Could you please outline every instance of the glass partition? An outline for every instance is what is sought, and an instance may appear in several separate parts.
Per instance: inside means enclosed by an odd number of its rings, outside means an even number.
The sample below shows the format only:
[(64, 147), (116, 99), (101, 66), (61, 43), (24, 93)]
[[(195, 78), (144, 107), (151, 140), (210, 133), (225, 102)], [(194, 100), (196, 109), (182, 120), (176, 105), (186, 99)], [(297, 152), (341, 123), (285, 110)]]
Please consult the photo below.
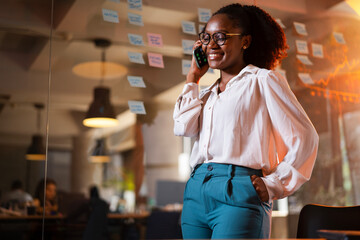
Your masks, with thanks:
[(42, 235), (42, 194), (42, 190), (39, 184), (45, 175), (47, 129), (48, 123), (48, 110), (50, 47), (49, 43), (51, 26), (51, 1), (35, 1), (31, 3), (27, 1), (1, 1), (0, 6), (0, 113), (0, 195), (1, 199), (0, 224), (0, 236), (4, 239), (25, 239), (29, 236), (40, 239)]
[[(43, 239), (81, 239), (91, 233), (93, 221), (112, 238), (126, 239), (131, 237), (142, 239), (152, 232), (150, 218), (154, 212), (181, 212), (183, 191), (190, 174), (189, 159), (194, 139), (174, 136), (172, 115), (174, 105), (184, 85), (192, 54), (192, 46), (210, 14), (231, 1), (151, 0), (147, 1), (123, 0), (90, 1), (82, 0), (54, 1), (53, 15), (51, 15), (51, 1), (36, 0), (31, 3), (19, 0), (0, 2), (0, 177), (1, 211), (0, 220), (8, 224), (9, 216), (44, 216), (44, 232)], [(360, 35), (358, 9), (349, 1), (239, 1), (244, 4), (254, 4), (268, 11), (283, 28), (289, 45), (288, 55), (276, 70), (283, 75), (315, 127), (320, 138), (318, 155), (311, 179), (292, 196), (274, 202), (272, 237), (277, 238), (295, 237), (298, 214), (304, 205), (310, 203), (347, 206), (360, 204), (359, 166), (359, 121), (360, 87), (358, 78), (359, 60), (358, 40)], [(35, 229), (31, 223), (25, 221), (0, 226), (0, 236), (15, 236), (19, 239), (26, 239), (26, 234), (42, 234), (41, 230)], [(6, 200), (12, 186), (19, 185), (19, 179), (23, 190), (32, 196), (23, 203)], [(221, 74), (216, 70), (211, 70), (200, 80), (200, 89), (210, 86)], [(47, 164), (42, 160), (25, 160), (29, 150), (47, 150)], [(98, 118), (102, 124), (108, 120), (112, 126), (90, 127), (84, 125)], [(48, 189), (48, 208), (35, 208), (44, 204), (44, 189)], [(102, 215), (95, 221), (93, 217), (95, 203)], [(46, 176), (47, 182), (45, 188), (40, 183)], [(31, 155), (30, 159), (42, 159), (39, 155)], [(51, 18), (53, 23), (50, 47)]]

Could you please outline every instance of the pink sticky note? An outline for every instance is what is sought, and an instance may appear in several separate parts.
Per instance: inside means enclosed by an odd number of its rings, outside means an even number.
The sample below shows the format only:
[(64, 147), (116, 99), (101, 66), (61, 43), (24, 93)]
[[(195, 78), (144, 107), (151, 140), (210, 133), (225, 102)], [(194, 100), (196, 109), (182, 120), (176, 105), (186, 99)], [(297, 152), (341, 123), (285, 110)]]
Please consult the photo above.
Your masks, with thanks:
[(163, 56), (162, 54), (152, 53), (148, 53), (148, 55), (149, 65), (153, 67), (164, 68)]
[(148, 44), (149, 46), (158, 47), (163, 47), (162, 35), (158, 34), (151, 33), (147, 33), (148, 40)]

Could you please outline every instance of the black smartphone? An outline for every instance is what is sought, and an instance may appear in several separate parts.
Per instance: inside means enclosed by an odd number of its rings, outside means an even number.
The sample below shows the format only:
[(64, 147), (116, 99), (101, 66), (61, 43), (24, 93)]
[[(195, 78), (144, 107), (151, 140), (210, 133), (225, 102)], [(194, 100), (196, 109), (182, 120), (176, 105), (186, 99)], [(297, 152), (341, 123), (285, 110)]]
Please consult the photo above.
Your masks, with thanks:
[(193, 52), (193, 53), (195, 60), (196, 63), (198, 68), (200, 69), (204, 66), (208, 64), (207, 57), (201, 46), (197, 47)]

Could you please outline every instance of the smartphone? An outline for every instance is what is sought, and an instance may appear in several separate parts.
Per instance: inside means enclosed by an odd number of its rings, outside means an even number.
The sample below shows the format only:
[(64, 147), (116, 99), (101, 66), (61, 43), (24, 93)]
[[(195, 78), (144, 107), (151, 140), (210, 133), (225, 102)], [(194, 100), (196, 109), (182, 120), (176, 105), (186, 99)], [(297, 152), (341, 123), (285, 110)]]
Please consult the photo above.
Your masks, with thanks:
[(196, 63), (198, 68), (200, 69), (204, 66), (208, 64), (207, 57), (201, 46), (197, 47), (193, 52), (193, 53), (195, 60)]

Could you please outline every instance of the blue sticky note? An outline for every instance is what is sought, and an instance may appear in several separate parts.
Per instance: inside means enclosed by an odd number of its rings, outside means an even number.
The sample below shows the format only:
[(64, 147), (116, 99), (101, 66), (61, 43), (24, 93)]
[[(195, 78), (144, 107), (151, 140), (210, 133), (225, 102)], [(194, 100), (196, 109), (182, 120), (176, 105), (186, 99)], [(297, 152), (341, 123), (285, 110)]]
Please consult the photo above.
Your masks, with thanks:
[(182, 73), (183, 75), (187, 75), (190, 69), (191, 65), (191, 60), (184, 60), (183, 58), (182, 63)]
[(200, 8), (198, 8), (198, 14), (199, 22), (205, 23), (208, 22), (211, 17), (212, 14), (210, 9)]
[(103, 20), (108, 22), (119, 23), (118, 13), (115, 11), (107, 9), (102, 9), (103, 19)]
[(195, 41), (193, 40), (187, 40), (183, 39), (182, 42), (183, 53), (186, 54), (192, 55), (193, 50), (193, 46), (195, 43)]
[(203, 24), (199, 24), (198, 29), (199, 33), (200, 33), (205, 30), (204, 27), (205, 29), (205, 25)]
[(143, 19), (142, 20), (142, 15), (140, 15), (128, 12), (128, 17), (129, 23), (135, 25), (140, 26), (144, 26)]
[(306, 25), (302, 23), (297, 22), (293, 22), (296, 32), (300, 35), (307, 36), (308, 34), (306, 29)]
[(143, 80), (143, 77), (139, 76), (128, 76), (127, 78), (131, 86), (133, 87), (146, 88), (146, 86)]
[(346, 44), (343, 34), (338, 32), (333, 32), (333, 35), (336, 41), (337, 42), (341, 44)]
[(314, 57), (323, 58), (324, 58), (323, 46), (320, 44), (312, 43), (312, 52)]
[(128, 9), (134, 10), (138, 10), (141, 11), (142, 9), (142, 0), (127, 0), (128, 4)]
[(195, 35), (196, 35), (195, 23), (194, 22), (186, 21), (182, 21), (182, 28), (183, 32), (188, 34)]
[(145, 111), (144, 103), (141, 101), (128, 101), (128, 105), (131, 112), (138, 114), (146, 114), (146, 109)]
[(135, 63), (141, 64), (145, 64), (145, 62), (143, 58), (143, 54), (142, 53), (132, 52), (128, 52), (128, 57), (130, 62)]
[(129, 41), (132, 45), (140, 46), (144, 46), (144, 44), (143, 37), (140, 35), (132, 34), (128, 33), (128, 37)]

